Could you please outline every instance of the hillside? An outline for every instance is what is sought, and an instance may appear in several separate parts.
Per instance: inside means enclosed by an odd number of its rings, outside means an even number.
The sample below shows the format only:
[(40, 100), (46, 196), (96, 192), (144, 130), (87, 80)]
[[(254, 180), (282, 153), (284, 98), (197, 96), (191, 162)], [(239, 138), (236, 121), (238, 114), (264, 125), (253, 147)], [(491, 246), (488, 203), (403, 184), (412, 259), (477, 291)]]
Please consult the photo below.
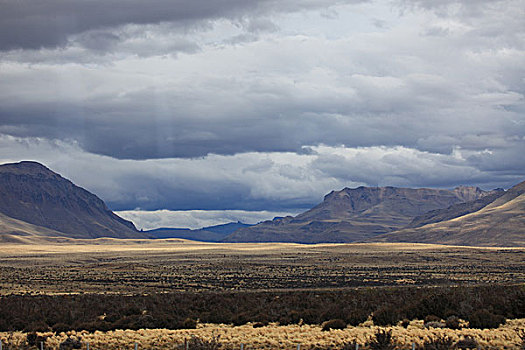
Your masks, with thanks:
[(0, 165), (0, 213), (3, 214), (0, 233), (21, 235), (30, 234), (53, 236), (58, 233), (62, 236), (73, 238), (95, 238), (102, 237), (125, 238), (143, 238), (148, 236), (143, 233), (138, 232), (132, 223), (119, 217), (109, 210), (102, 200), (93, 194), (55, 173), (41, 164), (34, 162), (22, 162), (18, 163)]
[(412, 228), (423, 226), (431, 223), (435, 223), (452, 219), (478, 211), (492, 202), (501, 196), (505, 194), (505, 190), (494, 190), (493, 193), (487, 195), (479, 199), (467, 202), (459, 203), (443, 209), (438, 209), (430, 211), (422, 215), (415, 217), (408, 226)]
[(477, 211), (448, 220), (429, 224), (416, 228), (410, 228), (376, 237), (369, 241), (380, 242), (409, 242), (477, 246), (525, 246), (525, 181), (512, 188), (489, 204)]
[(224, 239), (225, 242), (289, 242), (308, 243), (331, 242), (350, 242), (364, 240), (374, 236), (404, 228), (416, 217), (432, 210), (446, 208), (452, 205), (482, 198), (493, 193), (474, 187), (459, 187), (453, 190), (435, 189), (418, 189), (387, 187), (361, 187), (353, 189), (347, 188), (340, 191), (333, 191), (324, 197), (324, 201), (315, 207), (295, 217), (276, 218), (251, 227), (238, 230)]
[(64, 236), (64, 233), (53, 230), (43, 227), (35, 225), (19, 220), (13, 218), (0, 213), (0, 243), (28, 243), (34, 241), (34, 238), (43, 236), (58, 237)]

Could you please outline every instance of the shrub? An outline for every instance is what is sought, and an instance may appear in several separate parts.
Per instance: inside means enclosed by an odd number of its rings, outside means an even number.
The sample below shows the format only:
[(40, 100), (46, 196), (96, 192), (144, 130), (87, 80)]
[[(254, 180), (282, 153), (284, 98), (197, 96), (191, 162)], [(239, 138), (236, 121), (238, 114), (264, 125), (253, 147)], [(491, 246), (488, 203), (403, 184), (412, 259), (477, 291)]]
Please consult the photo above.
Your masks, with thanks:
[(232, 318), (232, 324), (235, 326), (240, 326), (245, 324), (249, 322), (250, 320), (249, 315), (246, 313), (239, 313)]
[(302, 320), (300, 312), (295, 310), (291, 310), (284, 315), (280, 317), (278, 322), (282, 325), (297, 324)]
[(490, 328), (498, 328), (500, 325), (505, 323), (505, 317), (500, 315), (493, 314), (487, 310), (483, 309), (475, 312), (469, 317), (469, 328), (477, 328), (481, 329)]
[(186, 318), (185, 320), (179, 323), (178, 328), (181, 329), (196, 329), (198, 321), (190, 318)]
[(423, 349), (426, 350), (447, 350), (454, 349), (454, 342), (450, 337), (446, 336), (441, 336), (428, 341), (426, 341), (423, 345)]
[(401, 321), (401, 325), (403, 328), (407, 328), (409, 326), (410, 322), (411, 321), (406, 318), (405, 318)]
[(353, 326), (357, 326), (367, 320), (370, 314), (367, 310), (363, 309), (358, 309), (347, 314), (344, 319), (347, 323), (349, 325)]
[(208, 340), (194, 336), (188, 341), (187, 345), (187, 349), (192, 350), (217, 350), (221, 347), (221, 343), (219, 341), (220, 336), (212, 337), (212, 338)]
[(460, 319), (456, 316), (449, 316), (445, 322), (446, 328), (453, 329), (461, 329)]
[(81, 340), (82, 339), (69, 337), (64, 340), (64, 341), (60, 343), (59, 348), (59, 350), (63, 350), (80, 349), (82, 348), (82, 344)]
[[(166, 328), (170, 329), (187, 328), (183, 321), (188, 318), (209, 323), (258, 322), (299, 322), (302, 318), (306, 324), (319, 324), (330, 319), (342, 319), (348, 324), (355, 326), (364, 322), (371, 313), (377, 325), (395, 325), (404, 318), (413, 319), (423, 319), (428, 315), (436, 315), (442, 318), (455, 315), (479, 327), (474, 310), (487, 309), (497, 317), (516, 318), (525, 317), (523, 302), (525, 295), (525, 288), (492, 285), (480, 287), (392, 288), (365, 289), (346, 291), (315, 291), (273, 292), (175, 293), (125, 296), (113, 295), (92, 295), (88, 294), (59, 296), (11, 295), (0, 298), (0, 331), (21, 331), (27, 327), (28, 331), (47, 330), (47, 326), (60, 324), (62, 329), (75, 330), (111, 330), (121, 328)], [(41, 319), (42, 324), (31, 324)]]
[(392, 307), (387, 306), (379, 309), (373, 313), (372, 318), (375, 325), (384, 326), (395, 325), (400, 320), (400, 316), (397, 310)]
[(424, 322), (425, 324), (431, 322), (441, 322), (441, 318), (437, 316), (433, 315), (427, 315), (424, 320)]
[(45, 343), (47, 338), (48, 337), (38, 335), (34, 332), (33, 332), (26, 334), (26, 339), (27, 345), (29, 345), (31, 347), (40, 347), (40, 343)]
[(328, 331), (332, 329), (342, 329), (346, 328), (347, 325), (345, 321), (341, 319), (333, 319), (328, 321), (327, 321), (322, 324), (322, 331)]
[(26, 341), (29, 346), (36, 346), (37, 342), (37, 337), (38, 337), (36, 333), (32, 332), (26, 335)]
[(69, 325), (68, 325), (64, 323), (58, 323), (52, 326), (52, 330), (57, 334), (61, 333), (62, 332), (66, 332), (72, 329), (71, 328)]
[(392, 336), (392, 330), (386, 331), (382, 330), (378, 330), (373, 338), (372, 338), (367, 342), (367, 346), (372, 350), (393, 350), (397, 347)]
[(458, 341), (455, 346), (459, 349), (475, 349), (478, 347), (478, 343), (477, 342), (474, 338), (468, 336)]

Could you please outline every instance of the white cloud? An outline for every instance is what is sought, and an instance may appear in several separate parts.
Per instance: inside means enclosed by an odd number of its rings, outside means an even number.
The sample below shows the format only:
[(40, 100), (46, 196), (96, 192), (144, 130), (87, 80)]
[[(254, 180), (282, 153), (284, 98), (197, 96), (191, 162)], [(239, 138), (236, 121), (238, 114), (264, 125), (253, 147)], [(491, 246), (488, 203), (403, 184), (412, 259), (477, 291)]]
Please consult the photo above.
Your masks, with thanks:
[(134, 210), (130, 211), (121, 211), (115, 212), (120, 216), (133, 222), (137, 228), (147, 230), (166, 227), (175, 228), (185, 228), (196, 229), (233, 222), (240, 222), (248, 224), (255, 224), (266, 220), (270, 220), (278, 216), (296, 215), (297, 212), (248, 211), (238, 210), (199, 210), (177, 211), (163, 210), (149, 211)]

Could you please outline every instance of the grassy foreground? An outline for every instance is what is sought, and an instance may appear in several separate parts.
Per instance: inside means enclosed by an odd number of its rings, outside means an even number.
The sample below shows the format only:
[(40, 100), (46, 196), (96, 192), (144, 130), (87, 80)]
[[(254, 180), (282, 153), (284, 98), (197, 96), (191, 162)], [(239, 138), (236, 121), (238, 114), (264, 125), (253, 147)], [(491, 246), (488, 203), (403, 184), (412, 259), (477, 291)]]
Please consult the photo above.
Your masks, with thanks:
[[(388, 327), (376, 327), (369, 320), (357, 327), (348, 327), (342, 330), (322, 331), (321, 326), (305, 325), (293, 325), (281, 326), (274, 324), (255, 328), (250, 324), (235, 327), (231, 325), (199, 324), (197, 329), (175, 330), (158, 329), (124, 330), (91, 333), (86, 331), (77, 332), (73, 331), (57, 334), (50, 332), (37, 334), (45, 337), (45, 349), (59, 349), (60, 345), (69, 337), (81, 340), (84, 349), (88, 341), (91, 349), (133, 349), (136, 342), (139, 349), (182, 349), (184, 342), (194, 336), (209, 340), (219, 335), (220, 349), (240, 349), (243, 343), (245, 349), (297, 349), (297, 345), (301, 343), (301, 349), (342, 349), (344, 344), (355, 342), (361, 345), (359, 349), (367, 349), (366, 343), (372, 339), (378, 330), (390, 330), (399, 349), (410, 349), (413, 342), (419, 349), (426, 342), (441, 336), (449, 336), (454, 342), (471, 337), (478, 343), (478, 348), (487, 349), (522, 349), (522, 341), (518, 335), (519, 331), (525, 329), (525, 319), (513, 319), (496, 329), (464, 329), (456, 330), (436, 328), (425, 328), (422, 320), (414, 320), (405, 328), (400, 326)], [(8, 341), (14, 348), (23, 349), (26, 343), (27, 334), (21, 332), (3, 333), (0, 336), (5, 348)]]

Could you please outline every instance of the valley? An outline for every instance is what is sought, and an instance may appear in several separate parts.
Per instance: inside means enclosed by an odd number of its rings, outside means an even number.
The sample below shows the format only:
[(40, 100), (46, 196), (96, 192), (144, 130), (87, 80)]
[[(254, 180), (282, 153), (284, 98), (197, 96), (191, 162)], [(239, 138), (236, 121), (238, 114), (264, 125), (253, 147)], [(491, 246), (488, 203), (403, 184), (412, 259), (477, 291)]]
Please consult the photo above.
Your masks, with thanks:
[(62, 244), (49, 242), (36, 245), (4, 244), (0, 253), (0, 290), (2, 294), (21, 293), (61, 294), (76, 293), (114, 293), (131, 294), (188, 291), (227, 291), (236, 290), (251, 291), (272, 290), (339, 289), (358, 287), (401, 286), (475, 285), (480, 284), (516, 284), (525, 283), (525, 248), (482, 248), (445, 246), (425, 244), (391, 243), (361, 244), (323, 244), (311, 245), (272, 243), (253, 243), (235, 244), (203, 243), (181, 240), (120, 240), (100, 239), (79, 241)]

